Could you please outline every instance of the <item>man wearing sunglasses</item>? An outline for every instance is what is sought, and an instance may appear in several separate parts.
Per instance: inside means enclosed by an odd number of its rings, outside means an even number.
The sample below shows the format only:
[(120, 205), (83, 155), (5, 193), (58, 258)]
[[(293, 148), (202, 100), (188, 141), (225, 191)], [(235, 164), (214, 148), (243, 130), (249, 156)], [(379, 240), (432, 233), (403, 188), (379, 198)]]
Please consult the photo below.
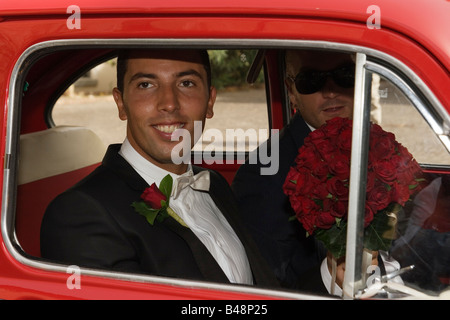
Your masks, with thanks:
[(291, 104), (294, 109), (300, 113), (304, 121), (310, 126), (314, 128), (318, 128), (328, 120), (337, 117), (351, 117), (353, 109), (353, 98), (355, 66), (351, 55), (344, 53), (332, 53), (324, 51), (288, 51), (286, 55), (286, 71), (287, 75), (286, 84)]
[[(239, 169), (233, 182), (232, 187), (237, 197), (242, 215), (260, 249), (284, 287), (298, 288), (301, 275), (312, 268), (318, 267), (326, 255), (326, 250), (312, 237), (306, 238), (306, 232), (297, 220), (288, 220), (295, 214), (282, 187), (290, 167), (294, 164), (294, 160), (305, 137), (313, 130), (334, 117), (351, 117), (353, 109), (354, 71), (354, 61), (352, 55), (338, 52), (326, 51), (293, 50), (286, 53), (286, 77), (285, 82), (291, 105), (295, 113), (289, 124), (280, 132), (279, 136), (273, 136), (272, 139), (279, 139), (279, 171), (274, 175), (261, 175), (260, 170), (264, 165), (260, 163), (256, 164), (245, 163)], [(315, 288), (317, 279), (312, 279), (311, 288)], [(272, 146), (269, 140), (267, 147)]]

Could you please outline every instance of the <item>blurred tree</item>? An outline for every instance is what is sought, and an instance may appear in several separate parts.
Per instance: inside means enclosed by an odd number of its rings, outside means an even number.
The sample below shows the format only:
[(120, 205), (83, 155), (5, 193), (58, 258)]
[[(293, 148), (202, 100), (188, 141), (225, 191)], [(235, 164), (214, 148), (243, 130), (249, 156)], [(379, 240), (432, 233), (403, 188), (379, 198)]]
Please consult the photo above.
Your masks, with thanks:
[[(223, 89), (229, 87), (242, 87), (248, 85), (246, 81), (248, 71), (258, 50), (210, 50), (208, 52), (211, 60), (212, 80), (213, 85), (218, 89)], [(264, 82), (263, 72), (261, 72), (255, 84), (260, 84)]]

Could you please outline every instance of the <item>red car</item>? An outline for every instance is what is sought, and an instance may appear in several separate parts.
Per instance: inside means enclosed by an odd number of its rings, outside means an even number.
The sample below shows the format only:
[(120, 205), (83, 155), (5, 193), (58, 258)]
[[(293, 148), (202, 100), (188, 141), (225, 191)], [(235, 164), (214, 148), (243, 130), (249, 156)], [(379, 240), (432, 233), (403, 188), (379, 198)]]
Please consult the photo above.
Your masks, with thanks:
[[(353, 126), (362, 132), (353, 141), (347, 241), (347, 286), (351, 292), (346, 298), (361, 299), (376, 297), (381, 292), (395, 292), (401, 298), (447, 298), (450, 273), (450, 207), (436, 213), (436, 195), (432, 203), (422, 202), (420, 217), (411, 209), (398, 226), (404, 239), (418, 228), (427, 232), (430, 248), (408, 248), (417, 255), (411, 264), (425, 262), (425, 267), (438, 281), (430, 290), (428, 280), (396, 287), (379, 286), (376, 292), (368, 290), (357, 281), (362, 230), (360, 208), (364, 208), (364, 198), (360, 197), (366, 185), (364, 168), (368, 147), (365, 137), (370, 108), (378, 113), (376, 120), (385, 130), (393, 132), (397, 138), (414, 156), (426, 174), (427, 186), (437, 188), (443, 206), (448, 205), (450, 189), (445, 189), (444, 182), (450, 171), (450, 4), (448, 0), (309, 1), (288, 0), (272, 1), (189, 1), (180, 6), (179, 1), (95, 0), (62, 1), (58, 0), (15, 0), (0, 3), (0, 61), (1, 141), (0, 154), (5, 165), (2, 173), (0, 271), (0, 299), (317, 299), (321, 297), (296, 290), (270, 289), (123, 273), (64, 265), (42, 259), (40, 255), (39, 235), (42, 217), (49, 202), (57, 195), (91, 172), (100, 163), (107, 144), (123, 139), (124, 131), (114, 119), (115, 106), (109, 95), (83, 96), (69, 92), (86, 92), (102, 83), (110, 87), (113, 77), (100, 78), (101, 66), (113, 65), (117, 49), (138, 47), (161, 48), (207, 48), (213, 57), (234, 53), (249, 72), (247, 81), (253, 83), (240, 91), (225, 89), (219, 91), (216, 114), (207, 128), (222, 130), (233, 128), (255, 129), (256, 134), (244, 149), (223, 149), (206, 139), (195, 151), (202, 165), (219, 171), (231, 182), (245, 155), (266, 139), (260, 132), (283, 128), (293, 116), (284, 83), (286, 77), (282, 52), (287, 49), (311, 48), (352, 53), (356, 58), (354, 119)], [(245, 312), (267, 314), (267, 306), (259, 304)], [(220, 152), (222, 159), (238, 159), (234, 161), (220, 161), (211, 153), (212, 149)], [(112, 105), (112, 116), (106, 111)], [(244, 83), (242, 78), (232, 82)]]

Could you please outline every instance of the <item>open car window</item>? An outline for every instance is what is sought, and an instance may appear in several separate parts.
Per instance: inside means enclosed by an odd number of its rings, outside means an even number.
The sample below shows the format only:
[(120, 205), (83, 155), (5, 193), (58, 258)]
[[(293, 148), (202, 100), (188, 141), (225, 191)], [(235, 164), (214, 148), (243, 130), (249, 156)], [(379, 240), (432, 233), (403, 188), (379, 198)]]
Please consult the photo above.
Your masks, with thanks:
[[(352, 298), (369, 297), (403, 297), (409, 294), (405, 288), (414, 288), (413, 294), (438, 294), (448, 287), (450, 256), (448, 202), (450, 187), (447, 182), (450, 171), (450, 157), (443, 130), (450, 124), (448, 117), (442, 116), (441, 107), (427, 97), (429, 93), (420, 86), (416, 87), (387, 62), (384, 66), (373, 63), (366, 79), (372, 86), (364, 86), (365, 108), (372, 108), (371, 120), (384, 130), (395, 134), (396, 140), (406, 147), (424, 171), (423, 186), (402, 203), (402, 208), (395, 213), (395, 225), (391, 241), (383, 254), (386, 265), (385, 270), (365, 267), (360, 273), (358, 290), (350, 294)], [(34, 132), (20, 132), (20, 115), (12, 120), (13, 136), (12, 145), (17, 144), (20, 157), (10, 160), (18, 165), (13, 167), (13, 175), (17, 180), (12, 179), (8, 191), (16, 201), (7, 208), (10, 222), (9, 237), (15, 251), (14, 256), (26, 264), (49, 270), (61, 271), (68, 266), (40, 260), (39, 237), (39, 228), (42, 215), (49, 201), (98, 166), (107, 146), (112, 143), (121, 143), (125, 137), (125, 122), (120, 121), (110, 91), (115, 84), (114, 61), (108, 52), (106, 60), (104, 54), (88, 47), (85, 54), (90, 55), (89, 50), (98, 53), (105, 62), (95, 67), (90, 66), (81, 72), (74, 66), (74, 72), (79, 80), (70, 86), (66, 83), (60, 89), (56, 103), (52, 97), (48, 97), (51, 115), (48, 119), (48, 128), (35, 128)], [(226, 162), (226, 154), (233, 153), (235, 161), (238, 154), (248, 155), (271, 135), (274, 113), (282, 119), (288, 103), (278, 101), (280, 105), (272, 105), (275, 87), (279, 96), (283, 97), (284, 80), (277, 79), (281, 83), (268, 85), (267, 73), (261, 70), (257, 82), (251, 86), (245, 83), (245, 74), (240, 73), (236, 81), (224, 79), (225, 84), (215, 83), (219, 88), (214, 118), (208, 121), (204, 131), (209, 134), (195, 147), (195, 151), (203, 154), (201, 165), (212, 165), (231, 182), (235, 172), (244, 159), (238, 156), (238, 161)], [(236, 59), (229, 63), (248, 68), (259, 47), (239, 49), (211, 50), (213, 58), (222, 59), (232, 56)], [(62, 145), (72, 150), (76, 146), (87, 147), (81, 160), (69, 155), (70, 160), (76, 160), (71, 169), (64, 169), (62, 165), (70, 162), (67, 157), (48, 159), (61, 150)], [(31, 109), (34, 96), (19, 92), (15, 107), (24, 113)], [(346, 242), (347, 248), (354, 248), (357, 265), (362, 266), (363, 252), (361, 246), (362, 240)], [(26, 71), (47, 65), (52, 56), (47, 52), (30, 60), (34, 63)], [(171, 283), (166, 279), (119, 274), (121, 279)], [(87, 274), (103, 277), (120, 277), (108, 270), (86, 270)], [(360, 180), (350, 182), (366, 191), (365, 187), (372, 184), (369, 177), (362, 175)], [(398, 270), (402, 270), (397, 285), (385, 286), (386, 281)], [(58, 139), (40, 139), (49, 131), (57, 133)], [(76, 171), (80, 174), (67, 179), (61, 175), (69, 171)], [(16, 81), (21, 88), (25, 82), (34, 83), (25, 76)], [(35, 194), (40, 200), (35, 202), (26, 201), (30, 194)], [(369, 144), (365, 143), (357, 150), (369, 153)], [(365, 208), (368, 202), (365, 198), (358, 202), (359, 208)], [(47, 178), (56, 178), (44, 187), (40, 184)], [(342, 46), (347, 52), (356, 53), (356, 48)], [(77, 134), (76, 140), (67, 140), (73, 131)], [(292, 290), (280, 291), (282, 296), (291, 294)], [(371, 117), (356, 120), (359, 125)], [(219, 70), (221, 74), (230, 75), (231, 71)], [(366, 211), (360, 210), (358, 214), (360, 219)], [(360, 224), (355, 231), (364, 232)], [(45, 151), (42, 158), (38, 157), (39, 151)], [(64, 50), (54, 52), (55, 58)], [(278, 68), (282, 68), (282, 62), (277, 60)], [(37, 164), (48, 167), (43, 171)], [(362, 156), (361, 165), (368, 159)], [(110, 74), (103, 78), (102, 71)], [(362, 77), (356, 77), (356, 81), (361, 81)], [(358, 109), (364, 105), (354, 105)], [(215, 155), (222, 152), (221, 157)]]
[[(389, 143), (396, 143), (388, 147), (393, 151), (384, 150), (386, 141), (375, 130), (371, 131), (366, 185), (367, 191), (365, 202), (366, 217), (363, 225), (367, 225), (367, 217), (372, 215), (374, 223), (365, 229), (363, 244), (377, 246), (375, 238), (379, 237), (385, 240), (386, 248), (379, 251), (383, 262), (378, 268), (367, 267), (365, 281), (367, 286), (361, 296), (374, 294), (379, 297), (405, 297), (412, 291), (419, 297), (436, 296), (448, 288), (450, 272), (448, 267), (450, 256), (449, 241), (450, 211), (448, 206), (450, 194), (448, 184), (450, 169), (450, 154), (446, 136), (438, 135), (447, 125), (448, 120), (423, 97), (411, 81), (400, 74), (380, 64), (368, 62), (365, 80), (369, 81), (365, 94), (371, 99), (366, 99), (366, 108), (370, 104), (370, 120), (389, 133)], [(386, 213), (387, 220), (382, 224), (380, 213), (373, 208), (385, 206), (380, 203), (390, 204), (381, 213)], [(370, 156), (383, 151), (382, 161), (378, 161)], [(381, 277), (381, 282), (377, 282), (377, 277)], [(410, 176), (405, 179), (405, 174)]]
[[(269, 128), (268, 108), (263, 73), (262, 69), (254, 83), (249, 84), (245, 81), (247, 72), (253, 60), (257, 50), (209, 50), (210, 59), (212, 64), (212, 84), (219, 90), (214, 108), (214, 117), (206, 122), (202, 139), (194, 147), (195, 152), (208, 151), (239, 153), (244, 154), (257, 148), (259, 144), (268, 138)], [(126, 122), (119, 119), (116, 107), (111, 93), (116, 84), (116, 59), (112, 59), (97, 66), (83, 74), (74, 84), (70, 86), (58, 100), (52, 110), (51, 116), (52, 122), (55, 126), (74, 125), (83, 126), (91, 129), (99, 136), (106, 145), (113, 143), (122, 143), (126, 133)]]

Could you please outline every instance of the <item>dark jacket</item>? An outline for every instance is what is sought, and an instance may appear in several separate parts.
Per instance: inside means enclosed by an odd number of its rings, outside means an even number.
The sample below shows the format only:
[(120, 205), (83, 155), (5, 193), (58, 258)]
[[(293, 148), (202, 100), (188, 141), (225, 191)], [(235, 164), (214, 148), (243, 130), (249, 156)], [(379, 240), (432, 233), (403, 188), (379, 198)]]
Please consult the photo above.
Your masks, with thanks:
[[(140, 200), (140, 195), (148, 185), (119, 153), (120, 145), (116, 144), (109, 147), (101, 165), (88, 176), (73, 187), (55, 198), (46, 210), (41, 229), (41, 251), (44, 258), (64, 263), (87, 267), (181, 278), (202, 280), (227, 283), (228, 279), (207, 249), (190, 229), (183, 227), (170, 217), (162, 223), (157, 222), (152, 226), (131, 207), (132, 202)], [(211, 171), (211, 180), (210, 195), (239, 237), (246, 250), (256, 284), (263, 286), (276, 286), (277, 282), (240, 221), (233, 195), (226, 180), (216, 172)], [(204, 169), (194, 166), (194, 173)]]
[[(262, 253), (273, 269), (277, 277), (285, 287), (293, 288), (297, 287), (299, 276), (304, 272), (320, 264), (326, 253), (322, 246), (312, 237), (306, 237), (306, 232), (297, 220), (289, 221), (289, 218), (295, 215), (288, 198), (284, 193), (282, 188), (286, 177), (298, 153), (298, 149), (303, 145), (304, 139), (311, 131), (297, 112), (290, 123), (280, 132), (279, 137), (274, 135), (271, 139), (279, 139), (279, 171), (273, 175), (260, 175), (260, 168), (264, 166), (260, 162), (253, 164), (247, 162), (241, 166), (237, 172), (232, 184), (232, 188), (237, 198), (240, 211), (246, 224), (253, 236)], [(269, 139), (267, 148), (270, 149), (271, 144)]]

